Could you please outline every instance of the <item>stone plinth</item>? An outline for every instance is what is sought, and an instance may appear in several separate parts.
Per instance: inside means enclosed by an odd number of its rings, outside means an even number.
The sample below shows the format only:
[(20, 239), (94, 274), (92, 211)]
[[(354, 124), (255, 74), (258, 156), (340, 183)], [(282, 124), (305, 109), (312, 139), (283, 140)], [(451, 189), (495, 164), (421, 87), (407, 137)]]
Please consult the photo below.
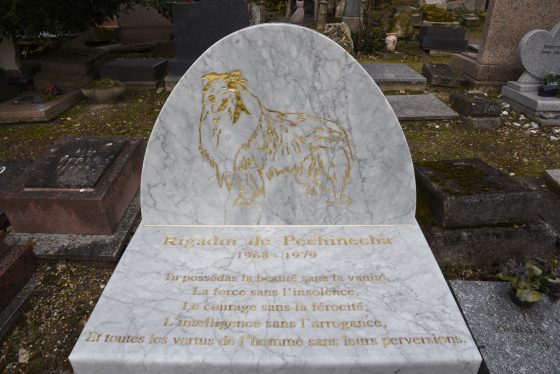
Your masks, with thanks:
[(476, 117), (499, 117), (501, 113), (501, 104), (497, 101), (489, 98), (483, 94), (461, 93), (452, 93), (450, 96), (450, 101), (453, 108), (462, 115)]
[(433, 215), (437, 220), (439, 224), (446, 228), (470, 226), (492, 225), (506, 223), (519, 223), (536, 219), (538, 193), (516, 181), (512, 178), (492, 168), (480, 160), (476, 159), (465, 159), (463, 160), (425, 162), (417, 163), (415, 167), (418, 191), (422, 200), (428, 204)]
[(436, 86), (453, 87), (463, 87), (468, 86), (468, 81), (459, 74), (458, 74), (451, 69), (449, 65), (443, 64), (423, 64), (422, 75), (425, 76), (429, 84)]
[(502, 94), (504, 98), (504, 101), (508, 102), (515, 111), (526, 114), (530, 118), (542, 125), (556, 126), (560, 125), (560, 99), (556, 97), (540, 97), (536, 91), (519, 91), (512, 86), (509, 81), (507, 85), (502, 87)]
[(99, 69), (100, 78), (107, 78), (122, 81), (128, 86), (137, 87), (156, 87), (164, 78), (167, 72), (167, 68), (168, 64), (166, 59), (158, 58), (124, 58), (114, 60), (102, 65)]
[(423, 231), (440, 266), (455, 266), (459, 264), (465, 266), (480, 266), (489, 267), (505, 263), (513, 258), (522, 262), (528, 261), (534, 258), (547, 258), (560, 255), (559, 251), (555, 248), (557, 237), (556, 233), (546, 224), (539, 222), (535, 223), (507, 224), (481, 226), (477, 227), (443, 228), (437, 224), (423, 224)]
[(415, 219), (415, 196), (413, 166), (401, 127), (383, 94), (363, 68), (335, 42), (310, 29), (286, 24), (263, 24), (236, 32), (216, 43), (193, 64), (170, 95), (156, 123), (146, 153), (141, 186), (142, 220), (69, 358), (76, 374), (133, 372), (200, 373), (222, 372), (252, 374), (268, 371), (280, 374), (313, 373), (391, 373), (476, 374), (481, 358)]
[(488, 266), (503, 263), (512, 258), (525, 261), (535, 257), (542, 258), (558, 255), (555, 232), (539, 218), (537, 213), (541, 202), (538, 191), (490, 167), (478, 159), (424, 162), (415, 165), (419, 200), (421, 205), (419, 215), (423, 230), (440, 265), (452, 265)]
[(6, 182), (1, 185), (0, 202), (14, 230), (20, 232), (83, 234), (112, 234), (133, 197), (138, 190), (143, 151), (142, 138), (70, 138), (61, 140), (44, 156), (36, 161), (26, 174), (8, 165), (1, 177)]
[(0, 68), (0, 103), (1, 103), (18, 95), (21, 93), (21, 89), (19, 86), (11, 85), (10, 86), (8, 78), (5, 72)]
[(404, 121), (417, 121), (443, 119), (454, 119), (459, 118), (459, 115), (433, 94), (426, 94), (424, 95), (397, 95), (387, 96), (387, 99), (395, 112), (399, 120)]
[(83, 87), (95, 79), (96, 75), (96, 69), (104, 63), (108, 57), (108, 52), (103, 50), (72, 48), (64, 48), (41, 58), (41, 71), (34, 76), (34, 86), (36, 90), (41, 91), (45, 89), (49, 84), (53, 83), (58, 87), (64, 91), (69, 91), (79, 89)]
[(169, 61), (169, 75), (166, 79), (166, 88), (171, 89), (200, 55), (216, 42), (231, 33), (245, 27), (249, 26), (248, 6), (246, 0), (214, 0), (188, 3), (173, 3), (173, 14), (175, 33), (176, 57)]
[(38, 92), (26, 92), (0, 104), (0, 124), (5, 123), (38, 122), (50, 121), (62, 113), (75, 105), (83, 99), (83, 94), (79, 91), (70, 91), (59, 96), (52, 100), (45, 102), (35, 102), (35, 98), (39, 98), (43, 95)]
[(560, 169), (555, 169), (553, 170), (545, 170), (544, 175), (546, 183), (549, 187), (552, 190), (558, 193), (560, 193)]
[(153, 8), (140, 5), (132, 5), (131, 7), (120, 12), (117, 19), (118, 23), (119, 41), (122, 43), (133, 43), (159, 41), (169, 41), (173, 30), (173, 24), (166, 18), (160, 14)]
[(541, 373), (558, 373), (558, 358), (560, 354), (560, 336), (556, 333), (560, 328), (560, 309), (557, 305), (546, 299), (537, 303), (531, 308), (523, 308), (514, 304), (509, 297), (510, 287), (509, 283), (497, 282), (451, 281), (450, 285), (471, 330), (485, 362), (480, 374)]
[(8, 221), (4, 211), (0, 207), (0, 228), (2, 228), (8, 224)]
[(451, 65), (454, 70), (463, 72), (466, 78), (474, 84), (483, 85), (502, 85), (505, 81), (516, 80), (523, 72), (517, 51), (518, 44), (524, 35), (531, 30), (538, 29), (550, 30), (554, 27), (560, 18), (560, 2), (552, 2), (548, 0), (491, 0), (484, 27), (484, 34), (483, 41), (478, 54), (463, 53), (453, 55)]
[(419, 37), (420, 44), (422, 49), (427, 50), (461, 51), (466, 50), (468, 42), (465, 37), (465, 27), (434, 25), (432, 26), (422, 26)]
[(34, 255), (31, 246), (13, 246), (0, 252), (0, 311), (4, 310), (17, 295), (24, 285), (28, 282), (36, 268), (37, 263)]
[(514, 110), (525, 114), (542, 125), (560, 125), (560, 99), (556, 97), (544, 97), (539, 95), (541, 87), (545, 84), (544, 78), (549, 75), (556, 76), (560, 74), (560, 23), (550, 32), (543, 30), (534, 30), (526, 34), (521, 41), (519, 47), (519, 52), (525, 72), (517, 81), (510, 81), (502, 89), (502, 95), (505, 101), (509, 103)]
[(423, 92), (426, 87), (426, 78), (415, 71), (405, 64), (362, 64), (363, 67), (382, 90), (406, 90)]

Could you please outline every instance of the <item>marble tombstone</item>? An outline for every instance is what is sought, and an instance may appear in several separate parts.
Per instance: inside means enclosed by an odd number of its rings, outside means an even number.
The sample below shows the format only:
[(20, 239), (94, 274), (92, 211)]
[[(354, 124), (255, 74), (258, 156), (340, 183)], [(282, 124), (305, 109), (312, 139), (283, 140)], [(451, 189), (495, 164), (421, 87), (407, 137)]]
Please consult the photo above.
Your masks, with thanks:
[(482, 359), (415, 219), (415, 186), (412, 162), (402, 130), (388, 102), (364, 69), (335, 42), (309, 29), (287, 24), (266, 24), (243, 29), (219, 41), (202, 55), (183, 76), (162, 109), (148, 144), (141, 185), (143, 221), (131, 241), (69, 358), (76, 373), (337, 373), (476, 373)]

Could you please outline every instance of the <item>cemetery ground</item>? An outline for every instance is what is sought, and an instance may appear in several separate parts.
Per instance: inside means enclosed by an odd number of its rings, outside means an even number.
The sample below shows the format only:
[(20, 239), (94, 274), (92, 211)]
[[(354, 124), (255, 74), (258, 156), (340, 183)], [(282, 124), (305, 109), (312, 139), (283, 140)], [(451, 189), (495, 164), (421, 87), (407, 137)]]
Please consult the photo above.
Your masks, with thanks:
[[(40, 260), (35, 274), (36, 288), (21, 316), (1, 344), (0, 370), (7, 373), (48, 373), (71, 372), (68, 356), (114, 269), (117, 263)], [(419, 121), (401, 122), (414, 161), (455, 159), (462, 158), (479, 158), (509, 175), (517, 177), (541, 177), (544, 169), (557, 169), (560, 165), (560, 127), (541, 127), (504, 106), (502, 110), (503, 127), (492, 131), (464, 129), (460, 120), (446, 121)], [(114, 104), (96, 105), (86, 100), (51, 122), (40, 124), (0, 125), (0, 159), (34, 159), (46, 151), (61, 136), (142, 136), (147, 140), (158, 114), (168, 94), (158, 90), (128, 92), (121, 101)], [(494, 280), (499, 267), (471, 268), (457, 265), (443, 270), (448, 278)], [(382, 62), (405, 63), (419, 71), (425, 62), (449, 62), (449, 56), (397, 56), (387, 58), (363, 58), (360, 62), (378, 63)], [(433, 93), (448, 105), (451, 93), (465, 90), (428, 87), (425, 93)], [(483, 92), (492, 97), (499, 97), (499, 91), (491, 89)], [(389, 94), (409, 94), (409, 92), (385, 92)], [(5, 229), (0, 234), (0, 238), (7, 234)]]

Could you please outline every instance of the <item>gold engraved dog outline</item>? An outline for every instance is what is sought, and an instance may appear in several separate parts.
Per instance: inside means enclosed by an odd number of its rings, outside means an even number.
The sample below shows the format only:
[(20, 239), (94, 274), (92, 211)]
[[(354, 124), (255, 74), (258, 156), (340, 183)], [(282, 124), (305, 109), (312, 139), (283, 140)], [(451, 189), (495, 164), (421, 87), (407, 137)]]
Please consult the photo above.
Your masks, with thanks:
[(202, 77), (203, 81), (202, 109), (199, 124), (199, 152), (214, 170), (218, 186), (238, 192), (234, 204), (247, 207), (251, 205), (258, 196), (265, 196), (265, 179), (269, 180), (285, 174), (291, 174), (297, 183), (304, 186), (308, 195), (328, 194), (330, 204), (350, 204), (351, 200), (346, 195), (346, 188), (350, 178), (352, 163), (355, 159), (347, 132), (340, 124), (333, 120), (297, 112), (282, 112), (271, 109), (264, 105), (258, 97), (249, 90), (239, 70), (226, 73), (208, 73)]

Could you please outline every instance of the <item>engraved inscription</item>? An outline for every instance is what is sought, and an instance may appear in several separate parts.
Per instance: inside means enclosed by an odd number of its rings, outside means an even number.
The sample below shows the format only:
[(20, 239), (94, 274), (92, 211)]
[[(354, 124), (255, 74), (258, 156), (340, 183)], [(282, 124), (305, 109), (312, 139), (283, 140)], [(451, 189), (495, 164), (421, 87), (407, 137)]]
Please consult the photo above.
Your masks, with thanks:
[(203, 86), (202, 109), (199, 126), (199, 149), (201, 154), (215, 171), (218, 186), (237, 193), (234, 204), (247, 207), (252, 205), (256, 197), (266, 197), (266, 181), (287, 174), (292, 176), (295, 183), (299, 184), (306, 193), (313, 196), (323, 194), (328, 195), (328, 202), (334, 204), (350, 204), (351, 200), (346, 195), (346, 188), (349, 181), (352, 164), (355, 160), (347, 132), (340, 124), (333, 120), (296, 112), (282, 112), (268, 108), (258, 97), (249, 90), (247, 81), (243, 79), (240, 71), (236, 70), (228, 73), (210, 73), (203, 76)]
[(26, 188), (93, 188), (106, 170), (118, 155), (125, 141), (120, 140), (97, 138), (79, 138), (70, 140), (55, 147), (34, 165), (34, 170), (26, 182)]

